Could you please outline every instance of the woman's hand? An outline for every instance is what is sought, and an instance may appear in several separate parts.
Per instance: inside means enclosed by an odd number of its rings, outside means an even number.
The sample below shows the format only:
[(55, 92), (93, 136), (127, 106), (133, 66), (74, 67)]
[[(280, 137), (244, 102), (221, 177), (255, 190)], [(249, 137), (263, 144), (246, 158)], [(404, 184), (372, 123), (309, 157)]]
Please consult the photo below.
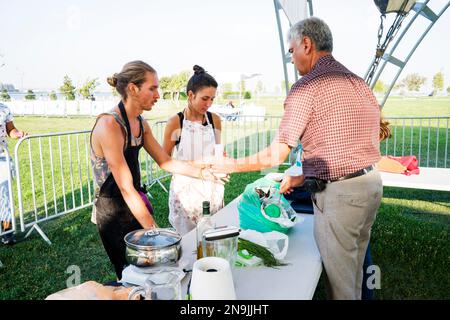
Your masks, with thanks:
[(224, 184), (229, 181), (229, 176), (228, 174), (214, 171), (209, 167), (202, 167), (204, 168), (200, 168), (200, 177), (202, 180), (206, 180), (215, 182), (223, 185)]
[(11, 138), (18, 139), (22, 138), (28, 135), (28, 133), (23, 131), (20, 131), (16, 129), (11, 132)]
[(289, 194), (293, 191), (294, 187), (296, 187), (301, 186), (304, 182), (305, 178), (304, 175), (297, 176), (293, 176), (285, 175), (280, 185), (280, 193), (285, 194)]

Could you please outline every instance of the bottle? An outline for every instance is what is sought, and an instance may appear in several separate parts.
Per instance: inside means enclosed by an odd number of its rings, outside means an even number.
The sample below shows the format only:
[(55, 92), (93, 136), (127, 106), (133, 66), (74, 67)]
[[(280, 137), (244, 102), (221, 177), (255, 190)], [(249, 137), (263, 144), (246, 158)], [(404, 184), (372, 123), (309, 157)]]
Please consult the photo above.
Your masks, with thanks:
[(210, 202), (208, 201), (203, 201), (202, 206), (203, 210), (202, 211), (202, 215), (199, 220), (196, 227), (196, 235), (197, 255), (197, 259), (199, 259), (203, 257), (202, 246), (202, 241), (203, 233), (207, 230), (214, 227), (215, 226), (212, 220), (211, 221), (210, 206)]
[(296, 159), (294, 163), (290, 168), (285, 171), (285, 175), (286, 174), (290, 176), (299, 176), (303, 174), (302, 163), (301, 159), (302, 153), (302, 148), (300, 144), (297, 148), (297, 152)]

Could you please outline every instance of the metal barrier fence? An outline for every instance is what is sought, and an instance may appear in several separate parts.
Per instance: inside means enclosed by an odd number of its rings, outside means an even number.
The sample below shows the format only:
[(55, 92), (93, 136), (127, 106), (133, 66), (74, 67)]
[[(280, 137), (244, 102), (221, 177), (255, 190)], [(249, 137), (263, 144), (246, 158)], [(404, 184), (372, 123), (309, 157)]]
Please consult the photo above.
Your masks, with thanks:
[(37, 224), (92, 205), (93, 197), (93, 183), (90, 159), (89, 131), (78, 131), (70, 132), (28, 136), (19, 140), (15, 147), (15, 161), (17, 177), (17, 202), (21, 228), (22, 232), (31, 227), (25, 237), (28, 237), (33, 230), (37, 231), (48, 244), (52, 243)]
[(72, 100), (74, 101), (63, 100), (12, 100), (7, 103), (13, 114), (23, 116), (27, 115), (40, 116), (54, 116), (59, 117), (82, 116), (96, 116), (101, 113), (109, 111), (117, 102), (117, 99), (109, 99), (105, 100), (92, 101), (88, 100)]
[[(282, 116), (258, 116), (252, 115), (250, 116), (240, 116), (234, 117), (232, 121), (222, 121), (222, 129), (221, 133), (222, 143), (228, 156), (235, 157), (244, 157), (258, 152), (268, 146), (276, 135)], [(148, 185), (150, 187), (158, 183), (164, 191), (168, 192), (166, 187), (162, 184), (161, 180), (172, 175), (163, 170), (150, 158), (150, 163), (151, 173), (146, 169)], [(162, 145), (164, 132), (167, 121), (159, 121), (152, 125), (152, 131), (157, 141)], [(292, 161), (295, 154), (292, 153), (283, 165), (289, 165)], [(147, 164), (148, 153), (145, 162)]]
[(410, 155), (415, 155), (419, 162), (419, 166), (426, 167), (436, 167), (445, 168), (450, 167), (450, 158), (448, 157), (449, 137), (449, 123), (450, 117), (388, 117), (386, 118), (390, 123), (392, 137), (381, 143), (380, 148), (381, 153), (385, 155), (401, 156)]
[[(38, 224), (81, 209), (91, 206), (94, 198), (94, 184), (90, 159), (89, 131), (71, 132), (29, 136), (18, 141), (15, 148), (15, 157), (17, 194), (10, 193), (16, 204), (16, 211), (20, 219), (20, 229), (23, 233), (30, 227), (26, 237), (35, 229), (47, 243), (51, 243)], [(448, 154), (449, 117), (402, 118), (398, 117), (390, 117), (386, 119), (391, 122), (392, 137), (381, 144), (380, 148), (383, 154), (398, 156), (413, 154), (417, 156), (421, 166), (433, 166), (446, 168), (450, 166)], [(241, 157), (256, 153), (269, 145), (277, 133), (281, 117), (271, 116), (246, 118), (241, 116), (232, 121), (222, 121), (222, 141), (228, 155), (232, 157)], [(140, 155), (140, 164), (143, 183), (150, 187), (159, 184), (166, 193), (167, 189), (160, 180), (171, 175), (160, 168), (144, 149)], [(162, 144), (166, 120), (152, 124), (152, 132), (158, 142)], [(284, 164), (289, 165), (295, 154), (291, 154)], [(16, 219), (13, 224), (13, 230), (17, 230)]]

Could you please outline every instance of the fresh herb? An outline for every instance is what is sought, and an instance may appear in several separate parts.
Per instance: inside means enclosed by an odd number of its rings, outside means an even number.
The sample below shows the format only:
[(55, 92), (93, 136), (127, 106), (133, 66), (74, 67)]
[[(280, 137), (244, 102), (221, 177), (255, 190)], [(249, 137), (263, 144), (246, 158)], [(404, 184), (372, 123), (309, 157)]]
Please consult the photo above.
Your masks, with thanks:
[(260, 258), (263, 260), (263, 264), (268, 267), (284, 266), (287, 265), (287, 264), (280, 261), (276, 259), (272, 253), (266, 248), (262, 246), (247, 240), (240, 238), (238, 240), (238, 250), (246, 250), (251, 254)]

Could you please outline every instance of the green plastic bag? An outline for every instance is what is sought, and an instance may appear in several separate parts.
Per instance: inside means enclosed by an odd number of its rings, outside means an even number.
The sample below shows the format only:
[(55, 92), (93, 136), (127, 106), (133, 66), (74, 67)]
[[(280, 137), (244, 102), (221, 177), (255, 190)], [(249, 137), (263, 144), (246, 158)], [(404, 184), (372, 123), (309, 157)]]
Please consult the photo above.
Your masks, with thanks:
[[(246, 186), (241, 199), (238, 205), (238, 209), (240, 222), (240, 228), (245, 229), (250, 229), (263, 232), (277, 231), (287, 233), (297, 221), (297, 215), (283, 195), (279, 193), (279, 183), (269, 179), (261, 178)], [(269, 197), (261, 197), (256, 189), (263, 190), (270, 190)]]

